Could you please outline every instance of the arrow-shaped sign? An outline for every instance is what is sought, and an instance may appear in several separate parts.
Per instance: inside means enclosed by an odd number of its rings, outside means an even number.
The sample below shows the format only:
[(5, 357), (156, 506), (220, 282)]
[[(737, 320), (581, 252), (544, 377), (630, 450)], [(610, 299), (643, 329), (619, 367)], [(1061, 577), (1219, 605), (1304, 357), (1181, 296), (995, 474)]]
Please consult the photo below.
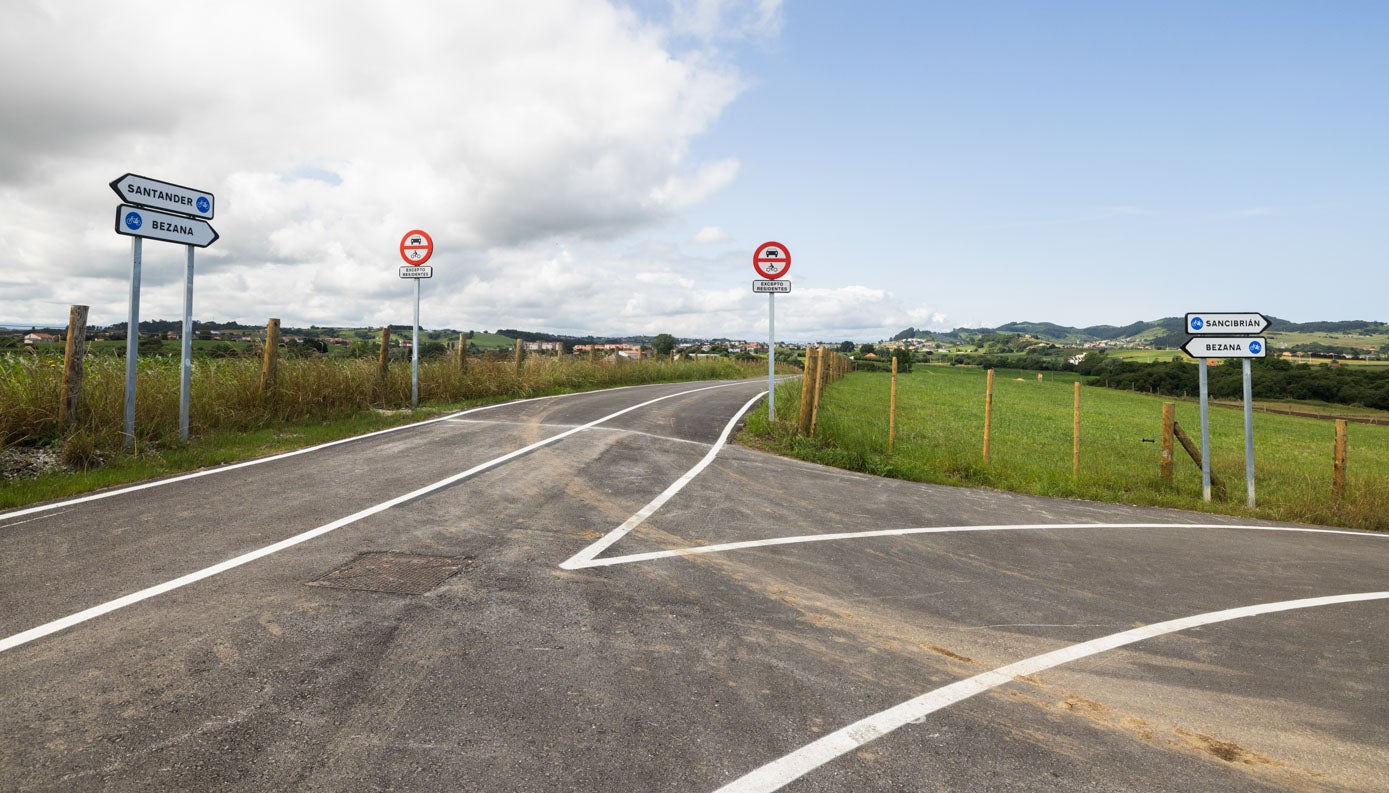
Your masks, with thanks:
[(219, 238), (218, 233), (205, 221), (150, 209), (123, 204), (117, 207), (114, 230), (119, 234), (179, 243), (200, 247), (207, 247)]
[(1193, 358), (1265, 358), (1267, 351), (1266, 339), (1260, 337), (1192, 337), (1180, 348)]
[(210, 220), (214, 217), (215, 197), (208, 192), (128, 173), (118, 179), (111, 182), (110, 186), (124, 202), (138, 206), (178, 213)]
[(1268, 317), (1256, 312), (1244, 313), (1189, 313), (1185, 316), (1187, 332), (1194, 335), (1230, 335), (1259, 334), (1265, 331), (1271, 323)]

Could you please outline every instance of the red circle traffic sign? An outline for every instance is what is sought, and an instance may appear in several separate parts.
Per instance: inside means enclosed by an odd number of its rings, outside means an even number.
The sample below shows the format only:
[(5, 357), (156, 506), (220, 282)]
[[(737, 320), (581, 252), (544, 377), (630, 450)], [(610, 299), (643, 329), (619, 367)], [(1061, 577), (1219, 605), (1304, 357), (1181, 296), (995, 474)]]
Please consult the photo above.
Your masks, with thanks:
[(791, 256), (788, 249), (779, 242), (769, 241), (759, 246), (754, 253), (753, 262), (754, 269), (758, 274), (767, 279), (776, 279), (780, 278), (788, 273), (791, 265)]
[(429, 234), (421, 230), (417, 229), (409, 232), (402, 237), (399, 248), (401, 257), (407, 265), (417, 266), (425, 264), (432, 256), (433, 248), (433, 241)]

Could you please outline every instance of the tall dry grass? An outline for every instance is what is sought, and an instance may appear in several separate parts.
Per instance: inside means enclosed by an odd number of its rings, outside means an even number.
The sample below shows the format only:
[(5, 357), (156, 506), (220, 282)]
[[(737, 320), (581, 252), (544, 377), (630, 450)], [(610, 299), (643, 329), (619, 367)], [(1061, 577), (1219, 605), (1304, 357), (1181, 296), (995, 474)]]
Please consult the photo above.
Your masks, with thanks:
[[(411, 371), (409, 362), (392, 362), (383, 382), (374, 359), (281, 358), (274, 387), (262, 393), (259, 361), (247, 358), (195, 359), (191, 377), (190, 429), (193, 436), (347, 418), (373, 409), (410, 407)], [(76, 424), (65, 433), (59, 422), (62, 360), (22, 353), (0, 357), (0, 445), (61, 447), (68, 463), (83, 466), (103, 453), (120, 449), (123, 441), (125, 360), (93, 356), (86, 360), (82, 407)], [(469, 361), (461, 368), (456, 359), (424, 360), (419, 367), (420, 405), (445, 405), (647, 383), (749, 377), (758, 374), (757, 365), (745, 366), (729, 360), (614, 362), (536, 356), (525, 359), (519, 369), (510, 361)], [(180, 361), (175, 358), (142, 358), (137, 366), (136, 448), (179, 443), (178, 411)]]

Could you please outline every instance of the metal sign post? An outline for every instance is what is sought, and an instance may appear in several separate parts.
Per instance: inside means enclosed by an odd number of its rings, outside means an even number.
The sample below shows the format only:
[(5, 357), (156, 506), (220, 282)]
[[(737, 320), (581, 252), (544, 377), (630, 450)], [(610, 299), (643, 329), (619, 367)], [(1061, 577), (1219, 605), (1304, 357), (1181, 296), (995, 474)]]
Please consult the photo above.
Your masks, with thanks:
[(784, 245), (778, 242), (771, 241), (762, 243), (754, 252), (753, 263), (755, 271), (768, 281), (754, 281), (753, 288), (754, 293), (765, 291), (768, 295), (769, 307), (768, 376), (768, 421), (775, 421), (775, 344), (774, 321), (774, 299), (776, 291), (790, 293), (790, 282), (785, 283), (783, 288), (758, 288), (763, 284), (777, 284), (777, 280), (788, 273), (791, 265), (791, 255)]
[(194, 246), (188, 245), (186, 249), (186, 274), (183, 324), (181, 338), (181, 369), (179, 415), (181, 440), (188, 441), (190, 433), (191, 354), (192, 348), (192, 316), (194, 273)]
[(126, 369), (124, 403), (123, 445), (126, 450), (134, 447), (138, 344), (139, 307), (142, 253), (142, 238), (132, 237), (132, 271), (128, 314), (126, 356)]
[(422, 279), (432, 277), (432, 266), (424, 266), (431, 257), (433, 250), (432, 237), (422, 230), (416, 229), (408, 232), (401, 239), (399, 249), (401, 257), (405, 264), (399, 268), (399, 277), (404, 278), (411, 278), (415, 280), (415, 298), (412, 342), (411, 403), (413, 408), (417, 408), (419, 401), (418, 373), (419, 367), (419, 311)]
[(1200, 393), (1203, 499), (1211, 501), (1211, 489), (1209, 432), (1208, 358), (1241, 358), (1242, 367), (1247, 497), (1247, 506), (1256, 507), (1252, 399), (1251, 359), (1267, 357), (1267, 341), (1261, 336), (1223, 336), (1233, 330), (1260, 333), (1270, 325), (1268, 317), (1256, 312), (1239, 313), (1188, 313), (1185, 319), (1188, 332), (1194, 335), (1180, 349), (1199, 360), (1199, 389)]
[(108, 184), (126, 202), (117, 207), (115, 225), (116, 233), (132, 237), (132, 276), (127, 338), (124, 444), (126, 449), (133, 448), (135, 415), (139, 326), (139, 300), (142, 239), (147, 238), (184, 244), (187, 249), (184, 318), (181, 345), (182, 358), (181, 365), (179, 413), (180, 437), (186, 441), (189, 437), (189, 427), (194, 247), (207, 247), (220, 237), (207, 221), (215, 216), (215, 197), (209, 192), (128, 173)]

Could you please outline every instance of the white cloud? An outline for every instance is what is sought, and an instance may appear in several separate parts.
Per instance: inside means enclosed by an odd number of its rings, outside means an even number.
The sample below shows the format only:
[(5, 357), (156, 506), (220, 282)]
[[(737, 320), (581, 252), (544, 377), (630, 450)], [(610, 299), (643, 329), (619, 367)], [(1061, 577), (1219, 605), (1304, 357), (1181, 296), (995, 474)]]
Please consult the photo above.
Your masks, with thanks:
[(707, 226), (702, 228), (694, 235), (693, 240), (702, 243), (713, 243), (727, 241), (729, 237), (728, 233), (721, 228), (713, 226)]
[[(370, 2), (171, 4), (143, 0), (55, 4), (21, 1), (10, 8), (0, 38), (0, 86), (8, 104), (0, 120), (0, 268), (8, 274), (0, 318), (62, 317), (61, 300), (91, 304), (95, 323), (123, 319), (130, 244), (112, 232), (115, 199), (105, 184), (127, 170), (215, 192), (220, 242), (199, 254), (199, 317), (282, 315), (289, 321), (360, 322), (389, 313), (375, 301), (400, 287), (394, 276), (398, 236), (414, 226), (430, 229), (438, 247), (433, 263), (446, 273), (484, 260), (507, 260), (557, 239), (614, 240), (662, 225), (735, 180), (739, 163), (730, 156), (700, 162), (689, 155), (691, 141), (706, 132), (744, 85), (726, 57), (697, 47), (679, 52), (669, 46), (670, 31), (602, 0), (450, 3), (443, 0), (382, 5)], [(508, 324), (546, 324), (584, 293), (573, 285), (598, 281), (587, 261), (570, 260), (541, 265), (490, 296), (525, 313)], [(142, 316), (171, 316), (181, 311), (180, 268), (169, 269), (162, 244), (149, 244)]]

